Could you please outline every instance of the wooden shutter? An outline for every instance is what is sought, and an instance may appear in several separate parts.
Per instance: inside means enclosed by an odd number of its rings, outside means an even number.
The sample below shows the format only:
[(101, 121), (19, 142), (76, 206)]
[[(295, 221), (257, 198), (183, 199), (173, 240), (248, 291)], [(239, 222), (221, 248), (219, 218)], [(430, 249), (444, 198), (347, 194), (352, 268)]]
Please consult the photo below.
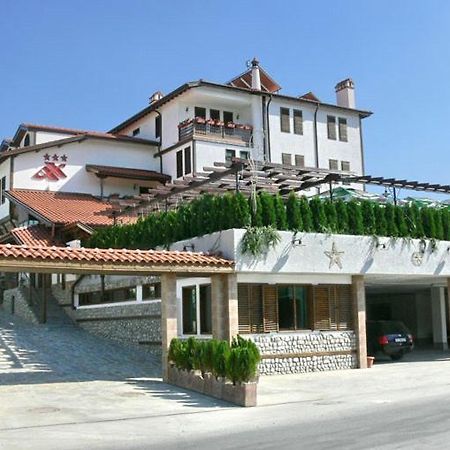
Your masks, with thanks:
[(177, 178), (179, 178), (183, 176), (183, 152), (182, 150), (178, 150), (176, 154), (176, 160), (177, 174)]
[(243, 334), (250, 333), (250, 325), (249, 302), (249, 285), (245, 284), (238, 284), (238, 316), (239, 334)]
[(290, 131), (290, 110), (287, 108), (280, 108), (280, 127), (282, 132), (285, 132), (289, 133)]
[(189, 146), (184, 149), (184, 172), (185, 174), (189, 174), (192, 172), (191, 157), (191, 147)]
[(295, 166), (298, 167), (305, 167), (305, 159), (304, 155), (295, 155)]
[(339, 118), (338, 120), (339, 136), (339, 140), (345, 142), (349, 141), (348, 140), (347, 127), (347, 120), (344, 118)]
[(338, 285), (336, 289), (338, 304), (338, 315), (337, 328), (340, 330), (348, 330), (353, 329), (353, 319), (352, 296), (351, 285)]
[(278, 323), (278, 308), (277, 287), (273, 285), (267, 285), (263, 287), (263, 324), (264, 332), (278, 332), (279, 328)]
[(249, 304), (250, 324), (250, 329), (251, 333), (259, 333), (263, 332), (263, 316), (262, 293), (262, 287), (259, 285), (250, 285), (250, 294), (249, 298), (250, 300)]
[(298, 110), (293, 110), (294, 131), (294, 135), (295, 134), (303, 135), (303, 120), (302, 111)]
[(327, 125), (328, 135), (328, 139), (336, 140), (336, 117), (332, 116), (327, 116)]
[(313, 292), (314, 314), (314, 329), (319, 330), (330, 330), (330, 311), (329, 286), (314, 286)]
[(329, 304), (329, 318), (330, 330), (338, 330), (339, 312), (339, 305), (337, 293), (336, 286), (328, 286)]

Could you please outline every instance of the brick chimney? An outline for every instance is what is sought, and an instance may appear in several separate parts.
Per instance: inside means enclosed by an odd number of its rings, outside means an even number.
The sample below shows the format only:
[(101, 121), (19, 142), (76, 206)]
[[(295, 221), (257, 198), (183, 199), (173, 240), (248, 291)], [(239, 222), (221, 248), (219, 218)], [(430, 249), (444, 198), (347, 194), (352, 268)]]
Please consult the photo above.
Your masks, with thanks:
[(261, 90), (261, 82), (260, 78), (259, 61), (255, 58), (252, 59), (251, 64), (252, 70), (251, 68), (252, 81), (251, 85), (252, 89), (257, 90)]
[(337, 105), (340, 106), (354, 109), (356, 105), (355, 104), (355, 100), (354, 83), (352, 79), (348, 78), (336, 84), (335, 88)]

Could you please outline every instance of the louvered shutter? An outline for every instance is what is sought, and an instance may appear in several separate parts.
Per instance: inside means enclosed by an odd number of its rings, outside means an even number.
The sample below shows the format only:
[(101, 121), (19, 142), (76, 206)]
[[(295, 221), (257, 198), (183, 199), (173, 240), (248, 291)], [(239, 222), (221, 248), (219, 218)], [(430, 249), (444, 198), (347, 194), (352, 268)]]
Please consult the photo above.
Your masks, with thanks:
[(339, 301), (337, 293), (337, 289), (336, 286), (329, 286), (328, 289), (329, 300), (330, 330), (338, 330), (339, 314)]
[(290, 110), (287, 108), (280, 108), (280, 127), (282, 132), (285, 132), (289, 133), (290, 131)]
[(239, 334), (245, 334), (250, 333), (250, 329), (251, 329), (250, 325), (249, 302), (249, 285), (245, 284), (238, 284), (238, 314)]
[(299, 154), (295, 155), (295, 166), (298, 167), (305, 167), (305, 159), (304, 155), (297, 155)]
[(330, 330), (330, 312), (329, 289), (327, 286), (314, 286), (314, 301), (314, 329), (319, 330)]
[(268, 285), (263, 287), (263, 325), (264, 332), (276, 332), (279, 330), (278, 321), (278, 307), (277, 290), (276, 286)]
[(345, 142), (349, 141), (348, 140), (347, 129), (347, 120), (344, 118), (340, 118), (338, 119), (339, 135), (339, 140)]
[(263, 316), (262, 293), (262, 289), (260, 285), (250, 285), (249, 305), (250, 325), (250, 333), (259, 333), (263, 332)]
[(292, 165), (292, 155), (287, 153), (282, 153), (282, 164), (285, 165)]
[(302, 111), (298, 110), (294, 110), (293, 112), (294, 128), (294, 134), (297, 134), (302, 135), (303, 133), (303, 120)]
[(353, 328), (353, 319), (352, 300), (351, 285), (341, 285), (336, 288), (338, 300), (338, 304), (339, 318), (337, 324), (339, 330), (348, 330)]
[(336, 117), (332, 116), (327, 116), (327, 125), (328, 135), (328, 139), (336, 140)]

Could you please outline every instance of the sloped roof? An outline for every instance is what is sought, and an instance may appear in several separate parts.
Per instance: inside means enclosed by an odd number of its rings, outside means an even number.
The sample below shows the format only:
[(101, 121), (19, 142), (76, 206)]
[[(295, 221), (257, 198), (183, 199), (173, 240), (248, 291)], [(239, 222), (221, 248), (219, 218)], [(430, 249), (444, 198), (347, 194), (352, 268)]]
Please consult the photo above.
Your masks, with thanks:
[(64, 244), (60, 241), (51, 236), (49, 228), (42, 225), (34, 225), (29, 227), (19, 227), (14, 229), (10, 231), (11, 236), (13, 237), (18, 244), (32, 246), (46, 247), (55, 245), (58, 246), (63, 246)]
[(173, 251), (141, 250), (82, 248), (27, 246), (7, 245), (0, 245), (0, 259), (10, 259), (16, 262), (23, 260), (35, 262), (49, 261), (50, 262), (73, 262), (103, 264), (111, 264), (119, 266), (123, 264), (149, 265), (154, 267), (159, 265), (163, 266), (206, 267), (228, 268), (231, 269), (234, 267), (234, 261), (202, 253)]
[[(265, 70), (258, 66), (260, 74), (261, 88), (262, 91), (272, 93), (277, 92), (282, 88)], [(246, 89), (251, 89), (252, 83), (252, 68), (250, 68), (227, 83), (227, 85)]]
[[(6, 193), (7, 197), (14, 203), (18, 204), (26, 208), (34, 215), (45, 222), (57, 225), (67, 225), (76, 223), (80, 223), (95, 227), (114, 225), (114, 214), (117, 210), (116, 205), (106, 200), (101, 200), (89, 194), (27, 190), (12, 189)], [(130, 223), (136, 221), (138, 217), (124, 214), (120, 216), (117, 223)]]
[(93, 173), (100, 176), (121, 178), (137, 180), (156, 181), (163, 183), (169, 181), (170, 181), (171, 177), (165, 174), (150, 170), (128, 168), (98, 165), (86, 164), (86, 171)]

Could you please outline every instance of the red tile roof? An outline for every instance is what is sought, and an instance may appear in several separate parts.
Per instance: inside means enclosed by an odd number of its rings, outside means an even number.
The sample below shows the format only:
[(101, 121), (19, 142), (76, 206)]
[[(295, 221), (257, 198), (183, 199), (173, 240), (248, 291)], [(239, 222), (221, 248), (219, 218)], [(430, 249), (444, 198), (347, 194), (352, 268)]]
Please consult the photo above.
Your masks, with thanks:
[(54, 245), (61, 246), (65, 246), (62, 242), (52, 237), (50, 231), (47, 227), (40, 225), (35, 225), (28, 227), (19, 227), (14, 229), (9, 232), (17, 242), (19, 244), (31, 246), (35, 246), (46, 247)]
[[(117, 211), (117, 206), (108, 201), (99, 199), (88, 194), (43, 191), (23, 190), (17, 190), (13, 189), (6, 193), (7, 197), (14, 203), (18, 204), (26, 208), (33, 214), (53, 224), (60, 225), (67, 225), (77, 223), (85, 224), (93, 227), (113, 225), (114, 221), (113, 216), (114, 211)], [(128, 223), (137, 221), (137, 217), (133, 215), (121, 215), (117, 219), (117, 223)]]
[(233, 268), (234, 262), (226, 259), (201, 253), (170, 251), (142, 250), (112, 249), (76, 248), (64, 247), (36, 247), (20, 246), (8, 244), (4, 245), (0, 245), (0, 258), (9, 258), (17, 260), (23, 259), (37, 261), (65, 261), (104, 263), (124, 264), (161, 265), (220, 267), (227, 268)]
[(118, 167), (87, 164), (86, 167), (86, 171), (91, 172), (97, 174), (101, 176), (106, 176), (138, 180), (156, 181), (164, 183), (165, 182), (170, 181), (170, 176), (157, 172), (150, 170), (137, 169)]

